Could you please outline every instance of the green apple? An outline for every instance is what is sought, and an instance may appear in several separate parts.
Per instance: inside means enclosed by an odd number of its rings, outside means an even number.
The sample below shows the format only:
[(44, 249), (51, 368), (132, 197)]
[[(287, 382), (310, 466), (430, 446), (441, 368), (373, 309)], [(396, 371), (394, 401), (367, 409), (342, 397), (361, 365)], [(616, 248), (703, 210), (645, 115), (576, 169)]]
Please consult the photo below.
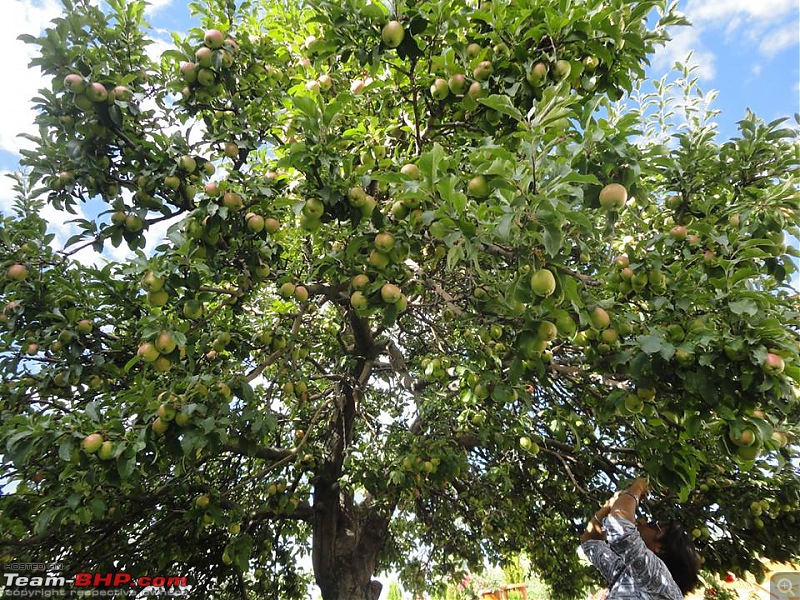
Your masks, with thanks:
[(380, 292), (382, 298), (385, 302), (389, 304), (393, 304), (397, 303), (402, 295), (401, 289), (397, 286), (391, 283), (385, 283), (381, 288)]
[(526, 75), (526, 79), (532, 87), (539, 87), (546, 80), (549, 70), (549, 68), (546, 63), (540, 62), (536, 62)]
[(445, 79), (441, 78), (436, 78), (430, 88), (431, 96), (436, 100), (440, 101), (445, 99), (449, 95), (450, 91), (448, 83)]
[(530, 284), (533, 292), (538, 296), (546, 298), (553, 294), (556, 288), (556, 281), (555, 277), (551, 271), (547, 269), (539, 269), (532, 274)]
[(160, 355), (159, 351), (152, 343), (148, 342), (144, 342), (138, 347), (137, 354), (143, 361), (148, 363), (152, 363), (156, 361)]
[(602, 188), (599, 197), (599, 201), (602, 207), (608, 210), (615, 210), (621, 208), (625, 203), (627, 199), (627, 191), (625, 187), (620, 184), (615, 183), (611, 183)]
[(476, 175), (470, 179), (467, 185), (467, 194), (476, 198), (486, 198), (489, 194), (489, 187), (486, 178), (482, 175)]
[(596, 306), (590, 313), (590, 319), (592, 324), (595, 329), (607, 329), (610, 325), (610, 317), (607, 311), (600, 306)]
[(97, 453), (98, 457), (102, 460), (111, 460), (113, 457), (113, 444), (110, 440), (105, 440), (101, 445)]
[(361, 310), (365, 309), (368, 305), (368, 301), (366, 297), (362, 291), (357, 290), (351, 294), (350, 298), (350, 302), (351, 306), (357, 310)]
[(390, 48), (396, 48), (403, 42), (405, 31), (401, 23), (395, 20), (390, 20), (382, 29), (381, 36), (384, 44)]
[(460, 95), (464, 93), (467, 89), (467, 80), (465, 75), (461, 73), (457, 73), (450, 76), (448, 80), (448, 85), (450, 92), (456, 95)]
[(375, 237), (374, 244), (376, 249), (382, 252), (387, 253), (394, 247), (395, 241), (394, 237), (391, 233), (387, 232), (380, 232)]
[(473, 73), (474, 78), (479, 81), (484, 81), (488, 79), (493, 72), (493, 64), (489, 61), (482, 61), (474, 68)]

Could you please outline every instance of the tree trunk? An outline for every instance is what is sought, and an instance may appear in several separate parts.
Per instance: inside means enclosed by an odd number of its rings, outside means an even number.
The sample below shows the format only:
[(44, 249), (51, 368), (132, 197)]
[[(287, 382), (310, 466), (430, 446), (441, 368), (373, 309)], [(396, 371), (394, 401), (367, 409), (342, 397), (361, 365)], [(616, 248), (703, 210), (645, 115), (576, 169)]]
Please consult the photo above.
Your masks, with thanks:
[(329, 486), (328, 492), (321, 490), (319, 482), (315, 488), (315, 511), (312, 556), (315, 579), (324, 600), (378, 600), (383, 586), (377, 581), (372, 580), (376, 565), (376, 560), (388, 530), (389, 518), (381, 514), (366, 501), (360, 505), (354, 504), (352, 495), (339, 492), (338, 485)]

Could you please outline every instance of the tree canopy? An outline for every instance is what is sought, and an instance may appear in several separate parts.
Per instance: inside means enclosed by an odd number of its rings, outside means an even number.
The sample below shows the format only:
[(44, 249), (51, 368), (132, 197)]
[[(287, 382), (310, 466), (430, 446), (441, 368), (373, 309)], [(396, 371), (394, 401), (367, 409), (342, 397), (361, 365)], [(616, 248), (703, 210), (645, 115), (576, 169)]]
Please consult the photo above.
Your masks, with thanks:
[[(683, 19), (662, 0), (400, 0), (389, 5), (363, 0), (195, 2), (198, 28), (173, 35), (174, 47), (153, 61), (143, 2), (110, 0), (104, 10), (85, 0), (64, 0), (64, 12), (41, 37), (22, 36), (40, 51), (33, 63), (52, 83), (35, 98), (39, 132), (23, 155), (16, 211), (0, 221), (0, 482), (0, 547), (4, 560), (58, 559), (66, 569), (188, 574), (195, 598), (302, 598), (313, 580), (326, 600), (377, 598), (376, 573), (395, 569), (410, 590), (524, 551), (557, 597), (574, 598), (594, 577), (574, 552), (582, 523), (622, 480), (645, 472), (652, 479), (651, 516), (684, 522), (710, 571), (763, 572), (759, 559), (789, 560), (800, 556), (800, 480), (797, 469), (800, 370), (797, 291), (789, 286), (796, 268), (786, 236), (798, 233), (798, 142), (793, 129), (746, 114), (734, 139), (720, 140), (712, 120), (695, 114), (679, 129), (664, 131), (665, 99), (622, 109), (616, 102), (637, 90), (650, 54)], [(71, 215), (78, 234), (58, 248), (39, 213), (46, 203)]]

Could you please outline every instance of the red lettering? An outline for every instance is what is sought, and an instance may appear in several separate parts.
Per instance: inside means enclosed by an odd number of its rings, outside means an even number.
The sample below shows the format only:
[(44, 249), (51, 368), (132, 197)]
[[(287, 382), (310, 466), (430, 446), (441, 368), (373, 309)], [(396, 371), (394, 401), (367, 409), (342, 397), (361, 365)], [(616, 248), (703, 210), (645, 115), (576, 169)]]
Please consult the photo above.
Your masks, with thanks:
[(104, 575), (99, 573), (94, 575), (94, 586), (97, 587), (105, 586), (107, 587), (111, 585), (114, 578), (114, 573), (109, 573)]
[(158, 576), (153, 578), (152, 577), (151, 584), (152, 586), (159, 587), (164, 587), (167, 580), (163, 577)]
[(169, 577), (167, 584), (168, 587), (185, 587), (188, 585), (186, 577)]
[(124, 573), (119, 573), (115, 574), (113, 582), (113, 586), (118, 586), (127, 584), (131, 582), (131, 578), (130, 574), (122, 572)]
[(138, 579), (137, 584), (140, 587), (149, 587), (151, 578), (149, 577), (142, 577)]
[(78, 573), (75, 577), (74, 585), (77, 587), (84, 587), (92, 585), (92, 575), (89, 573)]

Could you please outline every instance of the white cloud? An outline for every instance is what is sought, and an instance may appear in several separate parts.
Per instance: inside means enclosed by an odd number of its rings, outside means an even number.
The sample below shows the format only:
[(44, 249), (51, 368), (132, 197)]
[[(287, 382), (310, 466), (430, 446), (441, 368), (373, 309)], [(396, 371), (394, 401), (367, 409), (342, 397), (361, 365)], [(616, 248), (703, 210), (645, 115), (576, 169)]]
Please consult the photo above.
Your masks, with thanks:
[(768, 35), (762, 38), (759, 48), (760, 52), (767, 57), (773, 57), (783, 50), (798, 44), (800, 41), (800, 31), (798, 31), (798, 24), (795, 22), (784, 26), (781, 28), (773, 31)]
[(27, 66), (36, 53), (35, 48), (18, 40), (17, 37), (22, 34), (38, 35), (49, 22), (61, 13), (61, 5), (55, 0), (42, 0), (35, 3), (29, 0), (4, 0), (3, 5), (3, 17), (0, 21), (0, 53), (4, 58), (4, 75), (7, 81), (13, 81), (14, 85), (6, 86), (3, 92), (3, 117), (0, 121), (0, 149), (17, 154), (20, 146), (30, 145), (16, 136), (21, 132), (35, 133), (34, 121), (35, 113), (29, 101), (46, 82), (39, 69), (31, 69)]
[(681, 8), (692, 24), (691, 28), (681, 29), (673, 33), (674, 37), (665, 47), (658, 50), (654, 59), (654, 67), (661, 69), (669, 68), (677, 61), (683, 61), (690, 51), (694, 54), (691, 63), (699, 66), (697, 73), (703, 79), (713, 79), (715, 72), (714, 64), (716, 57), (705, 41), (705, 36), (713, 31), (724, 32), (727, 44), (747, 44), (748, 48), (757, 47), (761, 55), (768, 58), (799, 43), (797, 0), (688, 0)]
[(172, 3), (172, 0), (148, 0), (148, 5), (145, 10), (145, 14), (151, 15), (159, 11), (168, 6)]

